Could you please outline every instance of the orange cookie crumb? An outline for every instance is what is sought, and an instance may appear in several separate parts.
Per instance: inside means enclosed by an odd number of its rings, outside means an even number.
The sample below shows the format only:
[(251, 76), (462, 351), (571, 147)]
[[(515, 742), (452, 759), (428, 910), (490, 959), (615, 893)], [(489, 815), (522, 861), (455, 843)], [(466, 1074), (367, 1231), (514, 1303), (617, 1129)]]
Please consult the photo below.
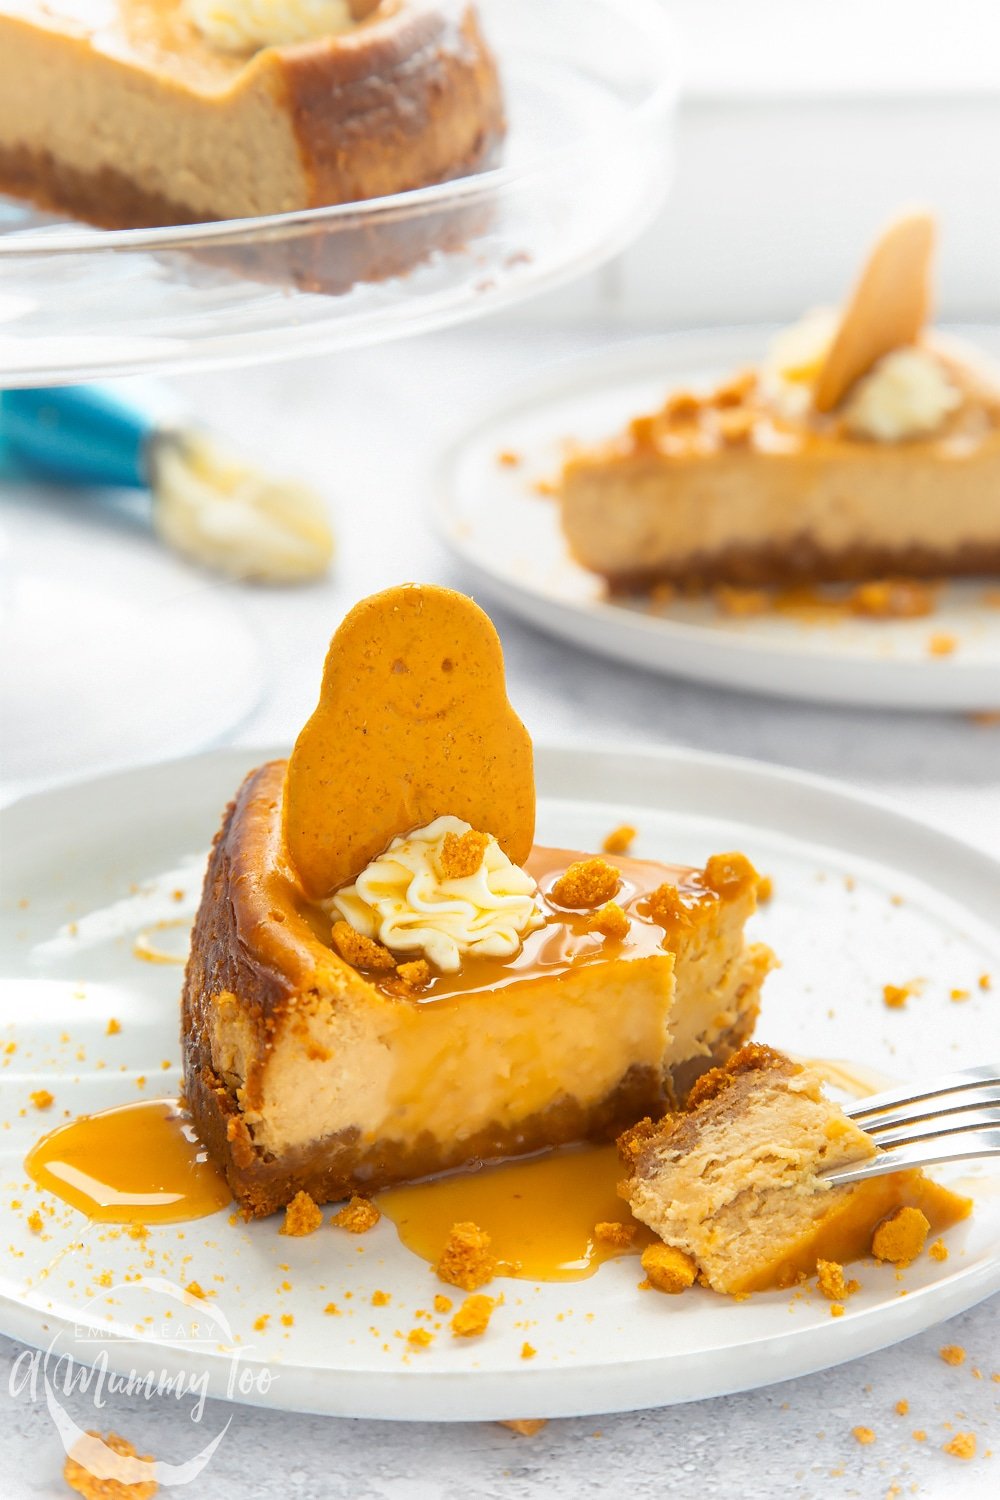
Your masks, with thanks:
[(410, 987), (415, 989), (424, 988), (430, 981), (432, 973), (429, 963), (422, 959), (408, 962), (398, 965), (396, 972), (399, 978)]
[(90, 1431), (75, 1444), (64, 1464), (63, 1476), (68, 1486), (87, 1500), (150, 1500), (158, 1491), (157, 1481), (150, 1477), (150, 1466), (155, 1462), (151, 1455), (140, 1455), (130, 1442), (116, 1433), (109, 1433), (106, 1438), (98, 1431)]
[(433, 1341), (434, 1335), (427, 1329), (423, 1327), (415, 1327), (408, 1332), (407, 1337), (407, 1343), (411, 1346), (417, 1348), (428, 1348)]
[(617, 892), (620, 884), (620, 871), (599, 856), (590, 859), (573, 862), (552, 886), (551, 897), (559, 904), (568, 908), (590, 908), (610, 902)]
[(911, 1435), (914, 1441), (923, 1442), (927, 1440), (927, 1432), (923, 1429), (914, 1429)]
[(630, 825), (621, 825), (608, 834), (602, 843), (602, 853), (616, 855), (627, 854), (637, 836), (637, 829)]
[(940, 1238), (931, 1244), (928, 1250), (929, 1257), (939, 1262), (947, 1261), (949, 1254), (947, 1247)]
[(391, 1295), (383, 1290), (376, 1290), (372, 1293), (371, 1302), (371, 1306), (382, 1307), (387, 1306), (391, 1301)]
[(909, 1411), (909, 1402), (905, 1399), (899, 1399), (895, 1405), (895, 1410), (898, 1415), (903, 1416), (907, 1415)]
[(284, 1221), (279, 1232), (283, 1235), (295, 1237), (307, 1236), (319, 1228), (323, 1221), (323, 1214), (310, 1195), (304, 1191), (299, 1191), (286, 1207)]
[(529, 1437), (536, 1435), (547, 1423), (547, 1419), (520, 1419), (516, 1420), (502, 1420), (499, 1425), (503, 1425), (516, 1433), (520, 1436)]
[(41, 1089), (33, 1092), (29, 1095), (31, 1104), (38, 1110), (43, 1111), (49, 1109), (54, 1102), (54, 1095), (49, 1091), (45, 1089)]
[(958, 646), (958, 641), (955, 636), (944, 632), (937, 632), (928, 637), (927, 648), (928, 654), (939, 657), (954, 654)]
[(772, 900), (774, 891), (773, 878), (769, 876), (760, 876), (757, 883), (757, 904), (764, 905), (768, 903)]
[(673, 1294), (682, 1292), (693, 1284), (697, 1273), (696, 1263), (690, 1256), (675, 1247), (662, 1244), (647, 1246), (642, 1255), (641, 1264), (651, 1286), (660, 1291)]
[(911, 985), (898, 986), (886, 983), (883, 987), (883, 1000), (886, 1007), (892, 1009), (902, 1009), (914, 991)]
[(505, 467), (517, 467), (521, 462), (521, 455), (513, 450), (501, 450), (497, 455), (497, 461), (500, 466)]
[(450, 832), (445, 835), (440, 854), (440, 867), (442, 876), (446, 879), (462, 879), (472, 876), (480, 869), (488, 842), (488, 834), (470, 829), (460, 836)]
[(529, 1343), (526, 1340), (522, 1345), (520, 1357), (525, 1360), (530, 1359), (536, 1356), (537, 1350)]
[(878, 1259), (904, 1266), (910, 1263), (923, 1249), (930, 1227), (929, 1221), (920, 1210), (912, 1207), (900, 1207), (875, 1227), (871, 1247), (873, 1255)]
[(39, 1211), (35, 1208), (27, 1217), (26, 1223), (30, 1231), (37, 1234), (42, 1232), (43, 1226), (43, 1221)]
[(121, 1023), (113, 1017), (108, 1019), (106, 1030), (106, 1035), (115, 1035), (121, 1033)]
[(605, 1244), (622, 1249), (630, 1247), (634, 1240), (637, 1226), (617, 1221), (597, 1222), (594, 1228), (595, 1238)]
[(873, 1444), (876, 1440), (876, 1436), (873, 1430), (865, 1426), (857, 1426), (852, 1429), (852, 1434), (858, 1443), (862, 1445), (868, 1445)]
[(833, 1302), (830, 1306), (830, 1317), (842, 1317), (845, 1312), (844, 1304), (837, 1302)]
[(830, 1301), (842, 1301), (861, 1288), (857, 1281), (845, 1279), (843, 1266), (835, 1261), (828, 1261), (820, 1259), (817, 1263), (818, 1288)]
[(453, 1304), (451, 1299), (443, 1294), (437, 1293), (434, 1297), (433, 1302), (434, 1310), (439, 1313), (443, 1314), (449, 1312), (452, 1308)]
[(351, 1198), (348, 1204), (331, 1217), (331, 1222), (334, 1226), (342, 1228), (353, 1234), (365, 1233), (374, 1227), (381, 1218), (381, 1211), (368, 1199), (356, 1195)]
[(970, 991), (966, 989), (956, 988), (950, 989), (950, 1001), (960, 1003), (970, 998)]
[(261, 1332), (265, 1330), (270, 1319), (270, 1314), (263, 1314), (256, 1318), (252, 1326), (254, 1331)]
[(968, 1432), (959, 1432), (948, 1442), (943, 1445), (942, 1451), (953, 1457), (963, 1460), (970, 1460), (974, 1458), (976, 1453), (976, 1439), (975, 1434)]
[(281, 1315), (280, 1321), (283, 1326), (290, 1327), (294, 1325), (294, 1315), (287, 1313)]
[(966, 1356), (966, 1351), (963, 1346), (953, 1345), (947, 1345), (940, 1348), (939, 1353), (940, 1358), (946, 1363), (952, 1366), (958, 1366), (964, 1363)]
[(589, 919), (588, 926), (592, 930), (601, 932), (604, 936), (614, 941), (622, 941), (627, 937), (629, 930), (629, 923), (627, 915), (620, 906), (613, 902), (609, 902), (596, 910)]
[(496, 1261), (490, 1251), (491, 1237), (472, 1222), (461, 1222), (453, 1225), (436, 1268), (439, 1279), (470, 1293), (493, 1279), (496, 1269)]
[(345, 961), (357, 969), (380, 972), (395, 969), (396, 961), (385, 947), (357, 932), (346, 921), (340, 920), (333, 924), (331, 936), (334, 946)]
[(206, 1295), (205, 1291), (197, 1281), (192, 1280), (184, 1287), (184, 1291), (189, 1295), (199, 1299), (205, 1299)]
[(978, 982), (978, 986), (980, 990), (985, 992), (991, 989), (992, 982), (990, 973), (984, 973), (979, 976)]
[(468, 1338), (479, 1336), (486, 1331), (496, 1303), (495, 1299), (481, 1293), (476, 1293), (465, 1298), (451, 1320), (450, 1326), (454, 1337)]

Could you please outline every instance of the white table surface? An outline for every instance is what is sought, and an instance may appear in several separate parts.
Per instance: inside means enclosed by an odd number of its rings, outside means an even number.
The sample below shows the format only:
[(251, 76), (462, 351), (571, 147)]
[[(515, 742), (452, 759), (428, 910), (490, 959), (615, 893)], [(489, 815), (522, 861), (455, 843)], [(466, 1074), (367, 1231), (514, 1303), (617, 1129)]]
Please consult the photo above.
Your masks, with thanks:
[[(205, 1432), (233, 1422), (208, 1470), (184, 1492), (217, 1500), (450, 1500), (468, 1496), (797, 1497), (909, 1495), (971, 1497), (995, 1492), (1000, 1461), (983, 1453), (1000, 1443), (1000, 1305), (996, 1299), (908, 1343), (833, 1371), (748, 1394), (631, 1416), (553, 1422), (530, 1440), (491, 1425), (408, 1427), (220, 1407), (204, 1416)], [(295, 467), (329, 493), (339, 540), (338, 562), (328, 582), (301, 590), (236, 589), (176, 564), (164, 570), (163, 606), (208, 590), (230, 598), (259, 636), (263, 692), (260, 705), (231, 738), (242, 744), (290, 741), (314, 704), (325, 643), (347, 607), (372, 590), (405, 580), (465, 583), (423, 523), (429, 464), (442, 443), (489, 399), (545, 360), (593, 347), (607, 332), (496, 324), (287, 368), (188, 377), (178, 385), (202, 418), (269, 452), (274, 465)], [(853, 712), (741, 696), (610, 665), (541, 636), (497, 610), (513, 701), (537, 740), (625, 739), (733, 752), (843, 778), (896, 800), (967, 839), (995, 848), (1000, 834), (1000, 728), (956, 717)], [(54, 562), (112, 582), (156, 546), (146, 534), (59, 498), (8, 490), (9, 563), (15, 568)], [(10, 1394), (7, 1375), (19, 1348), (0, 1339), (0, 1498), (63, 1496), (61, 1449), (44, 1406)], [(177, 1459), (186, 1418), (171, 1402), (111, 1397), (98, 1417), (87, 1400), (66, 1403), (83, 1425), (118, 1430), (161, 1460)], [(940, 1451), (954, 1429), (977, 1433), (980, 1457), (964, 1464)], [(951, 1368), (936, 1353), (947, 1342), (965, 1346), (967, 1361)], [(872, 1427), (878, 1441), (862, 1448), (850, 1434), (857, 1424)], [(0, 789), (7, 798), (25, 788), (7, 781)], [(906, 1418), (893, 1411), (902, 1396), (911, 1404)]]

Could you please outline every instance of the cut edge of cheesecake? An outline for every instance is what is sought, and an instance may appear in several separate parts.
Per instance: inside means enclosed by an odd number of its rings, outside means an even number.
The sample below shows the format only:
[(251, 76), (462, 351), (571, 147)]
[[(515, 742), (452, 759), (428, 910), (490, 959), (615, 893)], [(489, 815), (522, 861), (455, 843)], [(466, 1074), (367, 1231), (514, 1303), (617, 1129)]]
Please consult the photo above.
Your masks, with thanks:
[(753, 1032), (762, 982), (774, 962), (768, 948), (744, 942), (743, 925), (756, 904), (756, 876), (742, 856), (728, 856), (714, 890), (699, 884), (699, 900), (664, 948), (510, 983), (505, 987), (426, 1001), (388, 991), (350, 966), (329, 946), (329, 919), (307, 902), (288, 866), (280, 834), (285, 762), (271, 762), (250, 775), (228, 812), (212, 849), (182, 999), (185, 1097), (198, 1132), (248, 1218), (274, 1212), (302, 1190), (321, 1203), (466, 1166), (471, 1161), (523, 1154), (576, 1141), (611, 1138), (643, 1115), (677, 1104), (704, 1070), (725, 1060)]
[(620, 1189), (636, 1217), (697, 1266), (700, 1279), (718, 1293), (736, 1295), (790, 1285), (814, 1273), (819, 1260), (843, 1263), (870, 1255), (875, 1228), (899, 1208), (919, 1208), (931, 1229), (943, 1229), (970, 1213), (970, 1201), (929, 1180), (917, 1169), (908, 1169), (845, 1186), (834, 1186), (820, 1174), (871, 1159), (877, 1151), (875, 1140), (824, 1094), (819, 1073), (768, 1046), (748, 1042), (721, 1067), (705, 1073), (691, 1090), (685, 1110), (656, 1122), (646, 1121), (619, 1138), (619, 1149), (629, 1174)]

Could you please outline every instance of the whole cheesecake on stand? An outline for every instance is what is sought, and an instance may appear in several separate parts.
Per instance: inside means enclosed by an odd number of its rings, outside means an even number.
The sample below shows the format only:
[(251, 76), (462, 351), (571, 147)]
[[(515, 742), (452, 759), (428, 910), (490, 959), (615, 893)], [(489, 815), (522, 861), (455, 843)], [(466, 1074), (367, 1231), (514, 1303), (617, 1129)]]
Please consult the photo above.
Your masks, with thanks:
[(106, 228), (148, 227), (270, 215), (392, 194), (476, 172), (495, 161), (506, 128), (498, 73), (470, 0), (53, 0), (0, 0), (0, 191)]

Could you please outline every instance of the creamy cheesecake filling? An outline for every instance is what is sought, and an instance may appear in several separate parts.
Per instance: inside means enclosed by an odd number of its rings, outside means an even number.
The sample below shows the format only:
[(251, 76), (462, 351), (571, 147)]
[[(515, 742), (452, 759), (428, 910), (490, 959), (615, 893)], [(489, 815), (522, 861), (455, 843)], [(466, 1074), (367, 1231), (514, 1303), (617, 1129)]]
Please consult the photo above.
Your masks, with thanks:
[(350, 31), (366, 13), (376, 8), (380, 0), (362, 0), (183, 0), (184, 7), (198, 31), (213, 45), (233, 52), (246, 52), (265, 46), (290, 44)]

